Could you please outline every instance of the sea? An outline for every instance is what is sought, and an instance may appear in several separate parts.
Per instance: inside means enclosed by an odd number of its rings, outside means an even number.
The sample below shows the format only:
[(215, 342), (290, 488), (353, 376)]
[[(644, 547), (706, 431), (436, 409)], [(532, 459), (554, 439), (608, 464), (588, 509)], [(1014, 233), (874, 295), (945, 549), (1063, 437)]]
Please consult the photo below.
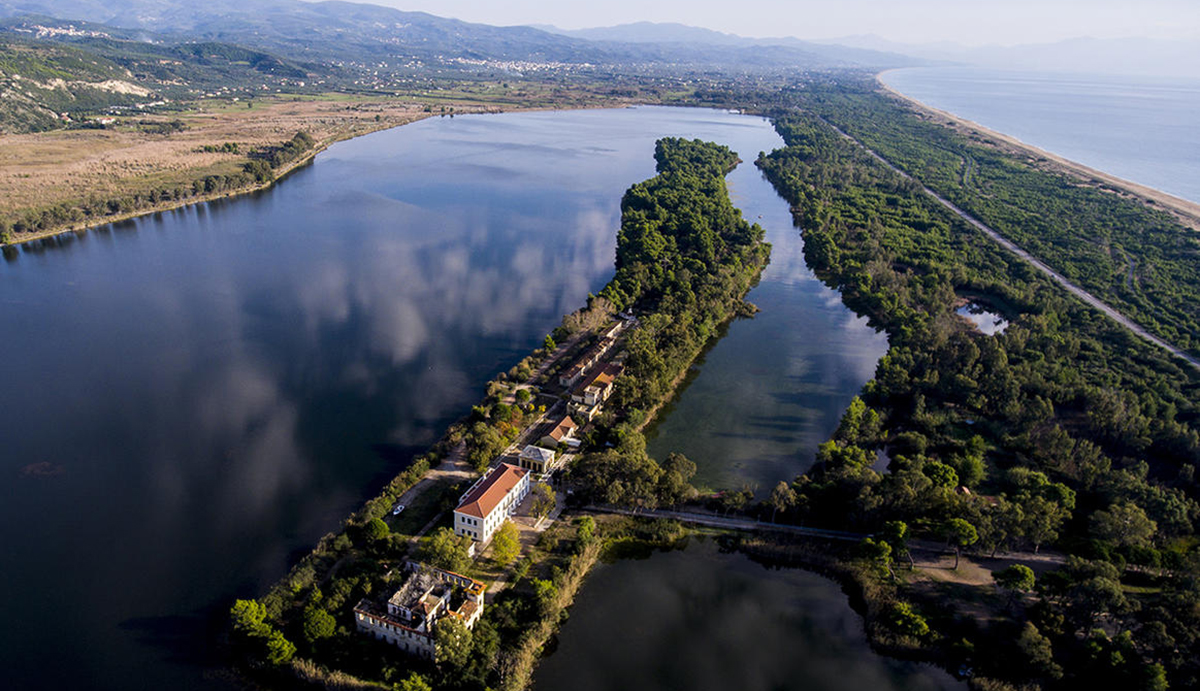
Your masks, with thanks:
[(890, 87), (929, 106), (943, 110), (1052, 153), (1096, 169), (1200, 204), (1200, 73), (1193, 79), (1004, 71), (966, 67), (920, 67), (885, 72), (880, 79)]

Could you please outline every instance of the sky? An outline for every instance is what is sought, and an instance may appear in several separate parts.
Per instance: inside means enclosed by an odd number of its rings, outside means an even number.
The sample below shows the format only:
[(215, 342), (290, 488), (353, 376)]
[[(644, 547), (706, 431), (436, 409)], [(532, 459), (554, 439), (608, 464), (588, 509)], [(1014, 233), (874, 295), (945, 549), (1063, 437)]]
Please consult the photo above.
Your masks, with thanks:
[(890, 40), (909, 43), (949, 41), (971, 46), (994, 44), (1007, 45), (1047, 42), (1082, 36), (1101, 38), (1141, 37), (1200, 40), (1200, 0), (736, 0), (492, 0), (356, 0), (494, 25), (550, 24), (567, 29), (588, 28), (643, 21), (682, 23), (752, 37), (792, 36), (805, 39), (825, 39), (872, 33)]

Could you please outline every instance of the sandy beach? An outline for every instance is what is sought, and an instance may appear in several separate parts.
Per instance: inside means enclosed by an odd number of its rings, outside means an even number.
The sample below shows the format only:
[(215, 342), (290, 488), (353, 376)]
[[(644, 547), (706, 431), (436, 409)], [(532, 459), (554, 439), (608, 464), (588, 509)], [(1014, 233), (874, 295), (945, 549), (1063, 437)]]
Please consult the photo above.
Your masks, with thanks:
[(892, 88), (883, 81), (882, 77), (893, 70), (886, 70), (876, 75), (876, 81), (882, 89), (927, 117), (944, 124), (966, 135), (974, 135), (984, 138), (994, 145), (1015, 155), (1029, 158), (1036, 164), (1045, 169), (1065, 174), (1089, 184), (1104, 185), (1119, 189), (1128, 197), (1150, 206), (1168, 211), (1186, 226), (1200, 231), (1200, 204), (1180, 198), (1162, 191), (1103, 172), (1026, 143), (1014, 137), (987, 128), (975, 122), (927, 105)]

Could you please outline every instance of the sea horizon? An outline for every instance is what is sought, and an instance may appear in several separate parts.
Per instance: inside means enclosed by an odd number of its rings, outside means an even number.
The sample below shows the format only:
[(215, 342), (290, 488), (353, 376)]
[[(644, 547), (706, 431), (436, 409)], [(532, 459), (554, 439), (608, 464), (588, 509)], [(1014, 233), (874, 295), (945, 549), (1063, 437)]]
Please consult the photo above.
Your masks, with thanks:
[(879, 79), (890, 88), (925, 105), (946, 112), (1055, 155), (1115, 177), (1194, 203), (1200, 203), (1200, 124), (1193, 116), (1200, 108), (1200, 79), (999, 70), (959, 66), (897, 68), (880, 73)]

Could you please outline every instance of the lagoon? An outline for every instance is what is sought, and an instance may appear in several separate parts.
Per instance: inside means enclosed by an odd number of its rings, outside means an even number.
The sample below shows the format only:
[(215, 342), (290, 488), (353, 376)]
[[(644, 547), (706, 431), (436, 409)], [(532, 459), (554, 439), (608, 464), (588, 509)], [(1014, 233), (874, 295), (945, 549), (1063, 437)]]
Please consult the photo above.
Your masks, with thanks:
[[(0, 589), (5, 593), (0, 672), (17, 689), (223, 688), (213, 642), (233, 597), (255, 597), (478, 400), (487, 381), (539, 346), (545, 334), (611, 278), (621, 195), (629, 185), (654, 175), (653, 142), (663, 136), (697, 137), (730, 145), (749, 161), (779, 141), (764, 119), (708, 110), (641, 108), (431, 119), (337, 144), (269, 191), (26, 244), (0, 261), (0, 401), (8, 422), (0, 458)], [(811, 442), (832, 430), (841, 408), (869, 377), (885, 342), (803, 269), (799, 239), (782, 204), (748, 161), (729, 180), (735, 200), (777, 245), (774, 262), (751, 298), (765, 308), (759, 318), (730, 325), (729, 348), (714, 347), (659, 431), (654, 449), (676, 445), (695, 458), (706, 481), (768, 483), (803, 470)], [(688, 428), (727, 445), (704, 449), (687, 444)], [(767, 452), (752, 450), (769, 433)]]
[(690, 691), (839, 691), (863, 689), (874, 691), (957, 691), (966, 687), (942, 670), (927, 665), (884, 658), (870, 651), (861, 619), (835, 582), (807, 571), (766, 567), (739, 553), (723, 551), (713, 541), (692, 539), (687, 549), (653, 553), (647, 557), (599, 565), (583, 586), (568, 621), (563, 625), (555, 651), (543, 661), (535, 674), (533, 691), (620, 691), (624, 689), (686, 689)]

